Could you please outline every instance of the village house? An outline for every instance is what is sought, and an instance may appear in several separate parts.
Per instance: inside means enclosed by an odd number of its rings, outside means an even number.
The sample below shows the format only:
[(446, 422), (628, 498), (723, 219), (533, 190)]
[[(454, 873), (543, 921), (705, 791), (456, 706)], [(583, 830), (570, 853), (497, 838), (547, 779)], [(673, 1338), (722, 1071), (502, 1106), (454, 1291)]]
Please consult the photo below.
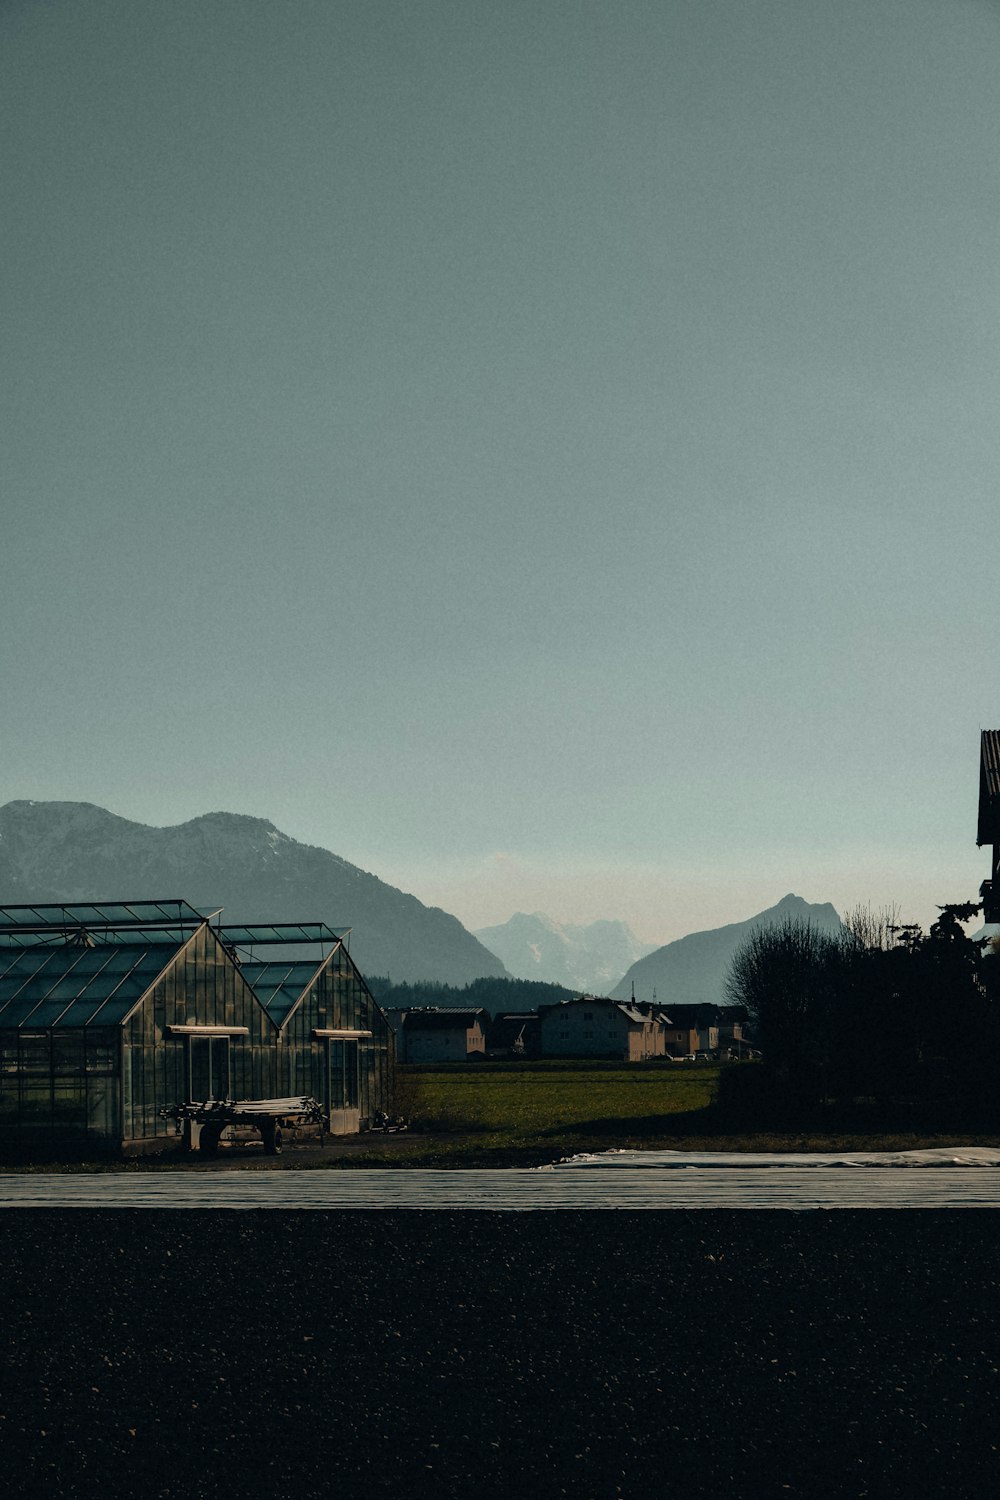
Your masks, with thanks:
[(664, 1041), (667, 1055), (675, 1058), (691, 1056), (698, 1051), (698, 1029), (689, 1023), (676, 1023), (671, 1012), (664, 1017)]
[(399, 1060), (411, 1063), (461, 1061), (471, 1057), (484, 1057), (486, 1049), (486, 1031), (489, 1018), (484, 1008), (461, 1009), (441, 1007), (427, 1007), (406, 1010), (401, 1013), (396, 1029)]
[(664, 1056), (667, 1049), (663, 1014), (655, 1008), (589, 996), (579, 998), (540, 1008), (541, 1054), (546, 1057), (604, 1057), (636, 1062)]
[(713, 1004), (671, 1004), (667, 1007), (669, 1019), (677, 1030), (694, 1035), (694, 1044), (683, 1050), (688, 1051), (716, 1052), (720, 1044), (720, 1007)]
[(539, 1056), (541, 1047), (539, 1015), (537, 1011), (500, 1013), (494, 1017), (487, 1028), (487, 1055), (492, 1058), (531, 1058)]

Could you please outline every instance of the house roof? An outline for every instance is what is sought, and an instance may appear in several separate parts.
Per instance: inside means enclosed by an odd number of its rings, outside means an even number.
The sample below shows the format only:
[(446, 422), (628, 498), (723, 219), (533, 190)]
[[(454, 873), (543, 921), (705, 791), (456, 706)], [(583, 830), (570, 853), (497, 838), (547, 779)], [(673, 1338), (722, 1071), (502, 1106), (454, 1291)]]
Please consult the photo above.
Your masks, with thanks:
[(702, 1026), (719, 1024), (720, 1016), (720, 1007), (710, 1002), (696, 1004), (668, 1004), (667, 1013), (671, 1019), (676, 1021), (683, 1025)]
[(609, 1011), (618, 1011), (632, 1024), (643, 1024), (650, 1020), (663, 1018), (659, 1011), (646, 1013), (627, 1002), (585, 995), (570, 1000), (560, 1001), (550, 1006), (540, 1007), (540, 1015), (545, 1019), (562, 1011), (568, 1007), (584, 1005), (602, 1007)]
[(981, 735), (980, 779), (977, 844), (1000, 844), (1000, 730), (982, 730)]
[(648, 1015), (626, 1003), (622, 1002), (615, 1002), (615, 1009), (619, 1010), (629, 1021), (639, 1024), (643, 1024), (650, 1020), (659, 1018), (651, 1015)]
[(484, 1008), (454, 1009), (440, 1008), (440, 1009), (419, 1009), (405, 1011), (402, 1023), (405, 1030), (430, 1030), (469, 1029), (478, 1021), (483, 1025), (489, 1018)]
[(620, 1008), (628, 1003), (611, 999), (607, 997), (599, 997), (586, 994), (558, 1001), (539, 1007), (540, 1011), (550, 1012), (580, 1005)]
[(186, 937), (181, 941), (110, 941), (90, 944), (68, 944), (0, 945), (0, 1029), (71, 1028), (120, 1025), (141, 998), (183, 948)]

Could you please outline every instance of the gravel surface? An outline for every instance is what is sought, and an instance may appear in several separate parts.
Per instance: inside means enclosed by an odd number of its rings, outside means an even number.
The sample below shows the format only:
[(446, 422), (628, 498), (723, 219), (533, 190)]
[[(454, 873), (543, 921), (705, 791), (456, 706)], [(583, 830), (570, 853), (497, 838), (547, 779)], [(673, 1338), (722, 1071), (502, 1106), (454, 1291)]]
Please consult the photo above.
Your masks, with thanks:
[(38, 1496), (249, 1497), (572, 1497), (577, 1500), (679, 1496), (986, 1496), (1000, 1486), (1000, 1211), (452, 1213), (22, 1210), (0, 1215), (4, 1275), (0, 1316), (0, 1453), (6, 1493)]

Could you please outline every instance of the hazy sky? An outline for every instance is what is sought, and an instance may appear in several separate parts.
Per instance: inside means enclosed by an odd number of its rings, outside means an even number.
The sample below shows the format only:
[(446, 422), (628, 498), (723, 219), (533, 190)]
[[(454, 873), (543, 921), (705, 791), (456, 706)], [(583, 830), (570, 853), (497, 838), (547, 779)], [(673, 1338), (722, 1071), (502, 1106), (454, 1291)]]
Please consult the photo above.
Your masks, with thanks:
[(989, 869), (974, 845), (980, 727), (999, 726), (995, 557), (1000, 497), (1000, 5), (960, 0), (48, 0), (0, 5), (3, 590), (0, 594), (0, 798), (83, 799), (158, 826), (220, 808), (266, 816), (295, 837), (325, 846), (477, 927), (537, 908), (563, 921), (622, 916), (651, 941), (746, 916), (790, 891), (843, 908), (870, 899), (927, 922), (937, 901), (969, 898)]

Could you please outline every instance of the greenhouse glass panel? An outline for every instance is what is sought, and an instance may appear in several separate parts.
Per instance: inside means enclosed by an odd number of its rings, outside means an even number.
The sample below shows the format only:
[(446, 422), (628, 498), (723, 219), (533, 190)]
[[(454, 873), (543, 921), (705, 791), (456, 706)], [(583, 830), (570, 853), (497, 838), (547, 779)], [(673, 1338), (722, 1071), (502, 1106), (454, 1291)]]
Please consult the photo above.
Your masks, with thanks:
[(34, 985), (36, 995), (41, 997), (54, 980), (65, 970), (65, 950), (38, 949), (30, 950), (19, 949), (4, 951), (5, 962), (0, 977), (0, 1005), (15, 997), (27, 985)]
[(114, 1032), (89, 1031), (85, 1034), (86, 1056), (86, 1071), (90, 1074), (112, 1074), (117, 1071), (119, 1052), (119, 1036)]
[(17, 1031), (0, 1031), (0, 1075), (7, 1073), (17, 1073), (19, 1068), (19, 1037)]
[(20, 1117), (27, 1125), (46, 1126), (51, 1125), (52, 1105), (50, 1081), (30, 1080), (22, 1079), (20, 1090)]
[(87, 1079), (87, 1125), (90, 1130), (100, 1134), (111, 1135), (114, 1129), (115, 1093), (113, 1081), (93, 1076)]
[(314, 977), (318, 966), (313, 960), (291, 962), (247, 963), (240, 968), (243, 978), (248, 982), (269, 1016), (277, 1025), (281, 1026), (300, 999)]
[(67, 1078), (58, 1078), (53, 1081), (52, 1098), (53, 1125), (74, 1126), (85, 1128), (87, 1123), (86, 1086), (83, 1079)]
[(51, 1073), (51, 1043), (48, 1033), (32, 1034), (23, 1032), (20, 1037), (19, 1070), (22, 1075), (47, 1074)]
[(137, 957), (146, 951), (144, 945), (116, 945), (93, 950), (90, 952), (103, 952), (104, 960), (97, 971), (109, 978), (114, 975), (121, 976), (127, 973), (135, 964)]
[(133, 1050), (130, 1046), (126, 1045), (123, 1052), (122, 1065), (122, 1101), (123, 1115), (122, 1130), (124, 1136), (131, 1137), (134, 1133), (134, 1109)]
[(117, 977), (118, 983), (112, 988), (111, 964), (101, 975), (107, 975), (109, 982), (104, 988), (104, 994), (94, 993), (99, 989), (96, 984), (88, 990), (88, 997), (93, 994), (90, 1022), (102, 1025), (111, 1025), (120, 1022), (143, 996), (169, 962), (176, 950), (170, 946), (124, 951), (121, 956), (130, 959), (123, 974)]
[(84, 1034), (80, 1031), (55, 1033), (51, 1039), (52, 1072), (56, 1075), (82, 1074), (84, 1070)]
[(61, 981), (54, 985), (47, 995), (37, 1003), (27, 1019), (30, 1025), (41, 1028), (53, 1026), (72, 1003), (75, 987), (69, 983)]
[(18, 1027), (25, 1022), (38, 1003), (38, 996), (28, 992), (12, 1000), (0, 1012), (0, 1026), (14, 1028)]
[(115, 950), (106, 946), (84, 948), (73, 950), (77, 956), (72, 961), (72, 966), (67, 972), (75, 977), (81, 986), (88, 982), (109, 964), (115, 955)]
[(89, 997), (85, 994), (64, 1009), (56, 1025), (57, 1031), (85, 1027), (94, 1015), (98, 1003), (93, 997)]

